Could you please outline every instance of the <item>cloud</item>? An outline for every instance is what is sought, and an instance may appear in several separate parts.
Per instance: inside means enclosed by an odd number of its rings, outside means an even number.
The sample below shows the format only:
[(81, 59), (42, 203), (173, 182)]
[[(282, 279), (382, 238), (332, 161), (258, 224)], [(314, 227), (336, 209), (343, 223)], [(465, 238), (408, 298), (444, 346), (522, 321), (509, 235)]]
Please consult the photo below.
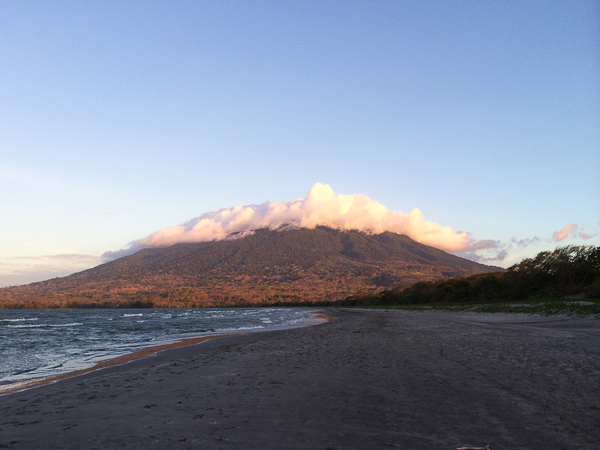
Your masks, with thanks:
[(47, 280), (53, 278), (66, 276), (78, 271), (77, 269), (69, 268), (54, 267), (36, 266), (38, 267), (25, 269), (21, 271), (15, 271), (11, 273), (0, 273), (0, 287), (5, 287), (21, 285)]
[(519, 239), (518, 240), (515, 236), (511, 239), (510, 244), (515, 245), (520, 248), (528, 247), (529, 246), (534, 245), (541, 241), (540, 237), (535, 236), (531, 238)]
[(588, 234), (584, 232), (584, 227), (574, 223), (573, 223), (566, 226), (561, 230), (553, 233), (552, 240), (556, 242), (560, 242), (569, 236), (575, 236), (580, 238), (586, 240), (594, 238), (598, 234)]
[(114, 211), (104, 211), (101, 213), (105, 214), (110, 215), (122, 215), (118, 212)]
[(135, 241), (130, 243), (128, 248), (122, 249), (115, 251), (107, 251), (102, 254), (102, 261), (105, 262), (112, 261), (119, 258), (133, 254), (140, 250), (149, 247), (147, 246), (141, 245), (139, 241)]
[(487, 249), (498, 248), (502, 245), (500, 241), (492, 240), (481, 240), (479, 241), (474, 241), (469, 244), (465, 249), (465, 251), (474, 251)]
[(592, 234), (588, 234), (583, 230), (585, 230), (583, 226), (581, 226), (580, 225), (579, 230), (577, 235), (582, 239), (586, 240), (594, 238), (597, 236), (597, 233)]
[(43, 255), (21, 256), (5, 257), (0, 260), (0, 264), (3, 264), (2, 260), (9, 261), (14, 264), (15, 262), (30, 261), (52, 260), (70, 264), (85, 264), (98, 262), (99, 257), (97, 255), (74, 253), (62, 253), (60, 254)]
[(101, 258), (96, 255), (73, 253), (65, 253), (62, 254), (4, 257), (0, 259), (0, 287), (7, 286), (25, 284), (33, 282), (40, 281), (50, 278), (68, 275), (97, 265), (101, 263)]
[[(498, 252), (491, 254), (488, 252), (481, 254), (476, 253), (476, 251), (468, 251), (454, 252), (455, 255), (467, 259), (484, 264), (498, 264), (505, 260), (510, 254), (505, 250), (503, 249)], [(489, 247), (484, 249), (489, 250)]]
[(385, 206), (363, 194), (344, 195), (335, 193), (329, 185), (317, 183), (309, 191), (307, 197), (285, 202), (266, 202), (259, 205), (240, 205), (230, 208), (221, 209), (203, 214), (181, 225), (163, 229), (130, 244), (129, 248), (115, 252), (107, 252), (102, 256), (106, 261), (133, 253), (141, 248), (168, 246), (178, 243), (204, 242), (231, 238), (233, 233), (251, 233), (254, 229), (266, 228), (274, 230), (283, 227), (314, 228), (318, 226), (327, 226), (335, 229), (346, 230), (352, 229), (376, 234), (388, 231), (407, 235), (418, 242), (451, 252), (463, 250), (469, 246), (486, 248), (496, 241), (481, 241), (480, 245), (465, 232), (455, 232), (449, 227), (425, 220), (422, 212), (417, 207), (408, 213), (388, 210)]
[(504, 250), (503, 250), (499, 252), (494, 259), (496, 261), (501, 261), (507, 258), (510, 255)]
[(552, 238), (555, 242), (559, 242), (564, 240), (564, 239), (570, 235), (575, 235), (577, 231), (578, 227), (578, 225), (573, 223), (566, 226), (561, 230), (553, 233)]

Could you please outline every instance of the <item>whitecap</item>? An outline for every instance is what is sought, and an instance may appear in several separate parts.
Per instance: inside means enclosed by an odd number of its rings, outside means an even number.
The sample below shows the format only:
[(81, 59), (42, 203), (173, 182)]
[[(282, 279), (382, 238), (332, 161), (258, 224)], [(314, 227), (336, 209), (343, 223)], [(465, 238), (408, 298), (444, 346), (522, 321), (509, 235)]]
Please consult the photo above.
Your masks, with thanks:
[(229, 328), (219, 330), (216, 331), (226, 331), (245, 330), (259, 329), (263, 329), (266, 327), (262, 326), (250, 326), (252, 327), (247, 327)]
[(37, 318), (15, 318), (13, 319), (0, 319), (0, 321), (7, 322), (12, 322), (29, 321), (35, 321), (39, 319)]

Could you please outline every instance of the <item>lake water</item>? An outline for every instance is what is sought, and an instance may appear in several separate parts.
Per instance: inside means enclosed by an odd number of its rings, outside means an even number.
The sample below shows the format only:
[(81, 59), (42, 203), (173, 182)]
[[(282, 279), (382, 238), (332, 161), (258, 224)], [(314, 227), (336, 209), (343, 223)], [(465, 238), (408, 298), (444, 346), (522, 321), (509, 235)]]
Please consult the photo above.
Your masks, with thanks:
[(208, 335), (261, 331), (292, 326), (303, 320), (311, 317), (309, 308), (238, 308), (234, 309), (134, 309), (74, 310), (0, 310), (0, 386), (36, 378), (50, 376), (91, 367), (101, 360), (110, 359), (146, 347), (171, 343), (182, 339)]

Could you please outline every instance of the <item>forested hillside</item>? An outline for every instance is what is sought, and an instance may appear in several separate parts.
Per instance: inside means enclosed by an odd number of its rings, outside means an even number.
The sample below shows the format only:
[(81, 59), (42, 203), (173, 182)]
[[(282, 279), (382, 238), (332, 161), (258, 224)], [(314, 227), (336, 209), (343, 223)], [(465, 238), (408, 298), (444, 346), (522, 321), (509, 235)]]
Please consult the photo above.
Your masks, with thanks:
[(434, 303), (489, 302), (515, 301), (540, 298), (554, 298), (572, 295), (593, 298), (600, 298), (600, 247), (588, 246), (564, 246), (551, 251), (540, 252), (533, 258), (529, 258), (511, 267), (507, 271), (488, 274), (479, 274), (459, 279), (455, 278), (443, 280), (418, 282), (410, 286), (401, 285), (376, 293), (364, 293), (347, 298), (335, 304), (348, 306), (387, 305), (413, 305)]
[(476, 263), (418, 243), (406, 236), (388, 232), (375, 235), (354, 231), (340, 231), (324, 227), (313, 229), (257, 230), (252, 234), (236, 239), (190, 244), (178, 244), (170, 247), (145, 249), (137, 253), (70, 276), (22, 286), (0, 289), (0, 307), (175, 307), (234, 306), (271, 303), (285, 301), (299, 302), (342, 299), (361, 292), (377, 293), (392, 286), (502, 270)]

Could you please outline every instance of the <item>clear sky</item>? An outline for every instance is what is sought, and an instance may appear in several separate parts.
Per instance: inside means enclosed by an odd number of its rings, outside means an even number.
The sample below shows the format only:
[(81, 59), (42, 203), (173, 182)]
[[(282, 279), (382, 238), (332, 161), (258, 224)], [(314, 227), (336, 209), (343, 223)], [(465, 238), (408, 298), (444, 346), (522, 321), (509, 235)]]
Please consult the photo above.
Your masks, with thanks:
[(304, 199), (316, 182), (329, 185), (335, 194), (360, 194), (396, 213), (420, 210), (425, 220), (451, 229), (455, 236), (467, 236), (470, 245), (457, 254), (505, 267), (544, 250), (567, 244), (600, 244), (600, 3), (596, 1), (178, 1), (0, 1), (0, 286), (25, 283), (67, 274), (100, 264), (102, 255), (123, 249), (165, 228), (173, 227), (220, 208)]

